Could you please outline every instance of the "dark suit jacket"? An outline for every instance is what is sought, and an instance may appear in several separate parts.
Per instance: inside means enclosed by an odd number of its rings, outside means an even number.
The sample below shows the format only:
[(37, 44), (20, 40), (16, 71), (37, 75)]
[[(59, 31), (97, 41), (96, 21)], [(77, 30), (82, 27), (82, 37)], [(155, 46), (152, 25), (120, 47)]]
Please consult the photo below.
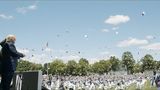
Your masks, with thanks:
[[(2, 61), (3, 57), (2, 59), (2, 53), (0, 49), (0, 75), (2, 72)], [(0, 46), (3, 47), (4, 43), (5, 45), (6, 39), (4, 39), (4, 40), (0, 42)]]
[[(3, 47), (6, 41), (6, 39), (4, 39), (4, 40), (0, 42), (1, 47)], [(2, 57), (2, 52), (0, 50), (0, 61)]]
[(2, 56), (1, 59), (2, 69), (2, 73), (5, 72), (15, 71), (16, 70), (17, 62), (17, 61), (19, 58), (25, 56), (21, 53), (20, 53), (17, 51), (15, 46), (13, 42), (5, 42), (1, 43), (2, 48), (1, 51)]

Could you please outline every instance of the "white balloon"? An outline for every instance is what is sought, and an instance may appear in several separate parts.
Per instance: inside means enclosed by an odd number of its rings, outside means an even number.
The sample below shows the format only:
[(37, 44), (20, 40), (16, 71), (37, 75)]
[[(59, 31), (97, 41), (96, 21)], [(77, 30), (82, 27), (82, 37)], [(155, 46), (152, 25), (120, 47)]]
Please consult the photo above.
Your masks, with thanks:
[(87, 36), (89, 35), (84, 35), (85, 38), (89, 37)]

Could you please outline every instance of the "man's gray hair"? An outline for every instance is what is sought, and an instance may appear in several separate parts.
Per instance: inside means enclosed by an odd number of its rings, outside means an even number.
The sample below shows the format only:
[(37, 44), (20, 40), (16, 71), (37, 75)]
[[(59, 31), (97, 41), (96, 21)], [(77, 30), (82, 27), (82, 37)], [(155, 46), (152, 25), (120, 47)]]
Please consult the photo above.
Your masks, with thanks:
[(7, 35), (6, 40), (6, 42), (15, 41), (16, 40), (16, 36), (14, 35)]

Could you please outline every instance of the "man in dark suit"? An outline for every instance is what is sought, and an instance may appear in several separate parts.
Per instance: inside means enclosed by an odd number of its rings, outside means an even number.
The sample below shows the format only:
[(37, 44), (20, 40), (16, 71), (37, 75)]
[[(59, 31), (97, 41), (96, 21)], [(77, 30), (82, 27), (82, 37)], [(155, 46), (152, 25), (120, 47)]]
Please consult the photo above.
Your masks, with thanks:
[(21, 57), (25, 57), (23, 56), (25, 55), (17, 51), (15, 46), (14, 44), (16, 40), (16, 37), (13, 35), (8, 35), (5, 40), (3, 40), (0, 44), (2, 46), (1, 53), (1, 69), (2, 67), (1, 73), (2, 81), (1, 79), (2, 90), (10, 90), (10, 85), (12, 78), (14, 74), (14, 72), (16, 69), (17, 64), (17, 60)]
[[(2, 61), (1, 63), (2, 59), (2, 52), (0, 50), (0, 76), (2, 72)], [(1, 47), (5, 44), (6, 40), (5, 38), (4, 40), (0, 42)]]

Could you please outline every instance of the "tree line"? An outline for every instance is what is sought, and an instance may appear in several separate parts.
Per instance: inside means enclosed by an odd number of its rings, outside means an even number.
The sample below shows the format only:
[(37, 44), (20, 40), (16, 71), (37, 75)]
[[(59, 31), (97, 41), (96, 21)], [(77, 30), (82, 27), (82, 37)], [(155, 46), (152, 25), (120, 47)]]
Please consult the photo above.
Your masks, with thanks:
[(66, 63), (63, 62), (63, 60), (56, 59), (49, 63), (45, 63), (44, 65), (40, 64), (33, 63), (26, 60), (21, 60), (18, 62), (17, 71), (29, 71), (38, 70), (42, 70), (44, 74), (61, 75), (81, 75), (98, 74), (107, 74), (110, 72), (123, 71), (127, 71), (128, 74), (139, 73), (139, 72), (143, 73), (145, 71), (155, 70), (159, 70), (160, 68), (160, 61), (156, 60), (151, 56), (153, 55), (147, 54), (139, 60), (137, 62), (134, 58), (131, 52), (127, 51), (122, 54), (122, 58), (120, 59), (114, 56), (111, 56), (109, 59), (105, 60), (100, 60), (92, 64), (90, 64), (88, 60), (84, 58), (82, 58), (77, 62), (74, 60), (70, 60)]

